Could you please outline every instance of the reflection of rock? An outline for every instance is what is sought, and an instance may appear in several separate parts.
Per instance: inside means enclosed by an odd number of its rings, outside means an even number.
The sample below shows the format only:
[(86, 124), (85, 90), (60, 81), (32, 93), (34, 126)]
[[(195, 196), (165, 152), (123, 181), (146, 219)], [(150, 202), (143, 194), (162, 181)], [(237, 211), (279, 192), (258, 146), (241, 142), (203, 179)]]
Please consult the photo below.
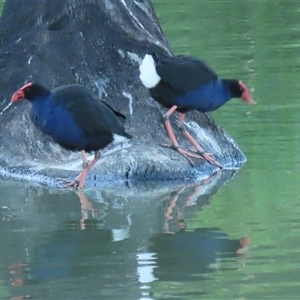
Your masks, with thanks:
[[(122, 150), (108, 152), (113, 149), (106, 149), (100, 162), (87, 179), (87, 186), (100, 183), (127, 179), (146, 180), (192, 179), (211, 175), (217, 168), (201, 160), (195, 161), (197, 168), (191, 168), (188, 162), (173, 150), (158, 146), (168, 140), (161, 122), (160, 108), (149, 96), (148, 91), (142, 86), (138, 76), (139, 61), (146, 53), (155, 51), (159, 57), (171, 52), (168, 43), (160, 28), (150, 1), (133, 1), (129, 0), (119, 1), (54, 1), (46, 0), (26, 3), (22, 0), (7, 1), (5, 3), (0, 23), (1, 44), (0, 49), (0, 87), (0, 96), (3, 101), (0, 110), (6, 106), (13, 91), (23, 85), (25, 81), (37, 81), (51, 88), (64, 84), (79, 83), (87, 85), (102, 99), (128, 117), (126, 124), (127, 131), (136, 138)], [(30, 122), (28, 116), (29, 104), (24, 102), (13, 106), (0, 116), (1, 132), (0, 142), (1, 146), (0, 164), (2, 172), (18, 178), (28, 179), (55, 185), (53, 178), (60, 177), (73, 178), (81, 167), (79, 154), (68, 154), (36, 130)], [(233, 140), (207, 115), (195, 112), (188, 115), (187, 126), (207, 152), (214, 153), (216, 160), (229, 167), (241, 165), (246, 159)], [(179, 138), (179, 143), (186, 148), (191, 147), (183, 138)]]
[[(163, 182), (159, 181), (146, 181), (140, 182), (134, 181), (129, 183), (113, 184), (102, 183), (98, 188), (88, 189), (84, 191), (78, 191), (54, 189), (30, 184), (24, 184), (24, 182), (6, 181), (2, 181), (1, 186), (1, 196), (2, 205), (11, 209), (2, 211), (7, 217), (3, 216), (4, 220), (14, 218), (26, 223), (26, 228), (33, 230), (51, 230), (66, 220), (82, 218), (81, 210), (88, 212), (88, 219), (92, 218), (104, 221), (111, 228), (118, 228), (111, 225), (117, 222), (121, 226), (127, 223), (127, 214), (133, 214), (145, 221), (146, 226), (149, 226), (149, 221), (153, 226), (154, 231), (160, 232), (168, 218), (166, 218), (167, 212), (175, 221), (177, 217), (176, 211), (180, 211), (189, 206), (189, 210), (199, 212), (203, 206), (209, 204), (213, 196), (218, 190), (223, 185), (235, 175), (236, 171), (227, 171), (219, 171), (209, 178), (193, 184), (176, 181)], [(174, 208), (172, 211), (171, 205), (175, 202)]]
[[(88, 279), (91, 284), (102, 287), (113, 278), (114, 284), (125, 286), (138, 283), (143, 284), (159, 279), (168, 280), (169, 267), (166, 263), (169, 255), (174, 257), (172, 270), (177, 271), (182, 267), (182, 280), (192, 280), (191, 276), (196, 273), (195, 266), (199, 267), (198, 274), (213, 268), (216, 260), (228, 257), (236, 257), (235, 251), (239, 250), (239, 242), (230, 240), (225, 233), (211, 229), (202, 229), (191, 232), (183, 232), (177, 225), (188, 218), (191, 211), (193, 215), (200, 212), (204, 205), (208, 205), (219, 188), (234, 175), (233, 171), (223, 171), (197, 184), (180, 185), (179, 182), (168, 185), (149, 181), (129, 186), (123, 185), (114, 185), (78, 192), (45, 188), (13, 182), (2, 182), (1, 188), (0, 209), (1, 216), (0, 220), (1, 236), (6, 242), (2, 244), (0, 262), (4, 269), (11, 270), (19, 269), (17, 274), (1, 272), (1, 278), (26, 286), (26, 294), (30, 294), (32, 298), (43, 299), (35, 287), (43, 281), (71, 280), (74, 289), (74, 282), (81, 282)], [(99, 298), (103, 289), (91, 289), (81, 298)], [(62, 297), (60, 289), (54, 289), (52, 298)], [(136, 294), (130, 299), (139, 299)], [(168, 231), (175, 234), (161, 234)], [(247, 243), (243, 242), (241, 246), (246, 247)], [(180, 248), (181, 242), (186, 244)], [(64, 288), (66, 282), (62, 281)], [(204, 243), (206, 248), (201, 248)]]

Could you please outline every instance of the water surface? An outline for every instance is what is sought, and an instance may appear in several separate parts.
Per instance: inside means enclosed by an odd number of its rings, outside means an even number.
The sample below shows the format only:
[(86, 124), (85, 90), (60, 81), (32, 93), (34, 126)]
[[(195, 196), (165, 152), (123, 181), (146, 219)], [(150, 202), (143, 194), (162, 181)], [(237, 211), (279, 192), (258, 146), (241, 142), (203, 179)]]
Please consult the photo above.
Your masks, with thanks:
[[(251, 90), (258, 105), (249, 107), (239, 100), (233, 100), (211, 115), (237, 142), (248, 158), (248, 163), (236, 174), (218, 174), (199, 185), (183, 186), (179, 184), (172, 186), (151, 183), (141, 186), (122, 186), (88, 190), (85, 194), (45, 188), (22, 182), (3, 181), (1, 185), (0, 206), (0, 267), (0, 298), (69, 299), (298, 299), (300, 291), (299, 277), (300, 227), (299, 222), (300, 206), (299, 141), (300, 95), (299, 70), (300, 2), (275, 1), (271, 6), (269, 1), (164, 1), (155, 0), (154, 4), (163, 29), (171, 44), (175, 54), (188, 54), (203, 58), (216, 70), (220, 77), (241, 79)], [(217, 190), (213, 184), (223, 176), (224, 185)]]

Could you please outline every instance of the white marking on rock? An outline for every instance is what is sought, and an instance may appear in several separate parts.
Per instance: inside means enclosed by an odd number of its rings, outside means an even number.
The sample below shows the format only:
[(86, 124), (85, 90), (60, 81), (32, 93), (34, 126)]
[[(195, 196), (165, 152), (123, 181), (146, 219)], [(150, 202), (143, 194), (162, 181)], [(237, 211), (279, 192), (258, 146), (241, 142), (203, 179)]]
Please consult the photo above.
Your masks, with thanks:
[(160, 80), (161, 79), (159, 75), (157, 74), (155, 66), (155, 62), (152, 56), (148, 54), (146, 54), (139, 68), (140, 72), (140, 79), (146, 88), (152, 88), (156, 86)]
[(119, 49), (118, 52), (123, 60), (124, 57), (125, 59), (125, 54), (123, 50), (121, 49)]
[[(210, 135), (208, 131), (199, 126), (196, 122), (192, 121), (184, 122), (184, 123), (189, 130), (191, 131), (197, 136), (196, 141), (198, 140), (201, 147), (204, 144), (208, 145), (213, 149), (219, 149), (217, 150), (221, 153), (220, 145), (219, 145), (217, 140), (211, 135)], [(207, 151), (206, 147), (204, 146), (205, 151), (207, 152), (211, 152), (209, 150)]]
[(148, 13), (146, 7), (145, 9), (145, 5), (143, 3), (135, 1), (135, 0), (132, 1), (141, 9), (145, 12)]
[(145, 29), (143, 25), (140, 23), (136, 17), (137, 16), (134, 16), (132, 12), (127, 6), (124, 0), (121, 0), (122, 3), (128, 11), (131, 16), (137, 23), (140, 27), (150, 35)]
[(20, 38), (17, 40), (16, 40), (15, 44), (16, 43), (20, 42), (22, 38)]
[(33, 57), (33, 55), (31, 56), (30, 57), (28, 61), (29, 66)]
[(38, 17), (36, 21), (36, 25), (41, 26), (43, 23), (43, 17), (41, 16), (39, 17)]
[(95, 86), (97, 87), (98, 91), (98, 92), (100, 99), (103, 99), (103, 94), (105, 98), (108, 95), (105, 89), (106, 89), (107, 85), (109, 81), (109, 79), (99, 79), (95, 81)]
[(132, 60), (138, 63), (139, 64), (143, 63), (142, 62), (142, 59), (135, 53), (131, 52), (127, 52), (128, 57)]
[[(121, 2), (127, 10), (132, 18), (134, 20), (135, 20), (139, 27), (145, 32), (154, 40), (156, 41), (156, 44), (160, 45), (160, 42), (155, 38), (154, 37), (150, 32), (146, 30), (146, 29), (143, 25), (127, 6), (125, 1), (123, 0), (121, 0)], [(139, 7), (142, 7), (135, 1), (132, 2)]]
[(133, 99), (131, 94), (126, 92), (122, 92), (123, 95), (128, 99), (129, 99), (129, 110), (131, 116), (133, 114), (133, 110), (132, 101)]
[(9, 102), (9, 103), (0, 113), (1, 116), (12, 104), (12, 102)]

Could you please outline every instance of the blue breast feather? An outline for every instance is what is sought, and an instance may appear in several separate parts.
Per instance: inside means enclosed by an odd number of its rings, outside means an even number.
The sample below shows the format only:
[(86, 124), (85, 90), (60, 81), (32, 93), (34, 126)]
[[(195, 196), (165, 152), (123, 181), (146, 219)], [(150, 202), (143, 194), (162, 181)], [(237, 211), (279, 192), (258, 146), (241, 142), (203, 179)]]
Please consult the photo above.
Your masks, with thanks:
[(32, 104), (31, 118), (35, 125), (43, 132), (49, 135), (58, 143), (67, 148), (74, 149), (84, 149), (87, 142), (85, 135), (83, 131), (76, 123), (71, 113), (63, 107), (55, 105), (52, 101), (42, 99), (44, 101), (35, 100)]
[(179, 107), (187, 107), (191, 110), (197, 110), (201, 112), (207, 112), (216, 110), (232, 98), (229, 92), (227, 87), (223, 84), (222, 80), (217, 80), (201, 86), (198, 90), (192, 91), (184, 95), (177, 96), (175, 100), (175, 104)]

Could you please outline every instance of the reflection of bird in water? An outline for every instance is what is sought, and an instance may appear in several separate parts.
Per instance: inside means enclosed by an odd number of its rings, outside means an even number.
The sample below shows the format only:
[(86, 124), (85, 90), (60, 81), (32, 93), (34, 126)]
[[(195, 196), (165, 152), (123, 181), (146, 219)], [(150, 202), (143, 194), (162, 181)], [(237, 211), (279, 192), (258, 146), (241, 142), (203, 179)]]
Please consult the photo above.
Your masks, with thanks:
[[(14, 275), (16, 284), (22, 277), (22, 285), (38, 284), (41, 281), (50, 281), (58, 279), (64, 279), (79, 278), (86, 275), (99, 274), (99, 268), (105, 269), (110, 261), (109, 267), (111, 276), (119, 276), (124, 267), (118, 262), (123, 255), (123, 248), (119, 246), (120, 241), (114, 241), (114, 235), (113, 230), (107, 229), (92, 228), (90, 227), (85, 230), (78, 229), (78, 220), (73, 224), (67, 223), (69, 228), (43, 234), (42, 242), (38, 243), (35, 248), (30, 251), (30, 258), (28, 264), (21, 266), (19, 275)], [(106, 279), (103, 273), (103, 276), (99, 276), (99, 284), (103, 283)], [(98, 261), (99, 257), (105, 257), (105, 260)], [(116, 259), (116, 263), (112, 265), (113, 260)], [(121, 242), (126, 242), (126, 239)]]
[[(50, 281), (60, 279), (65, 279), (80, 278), (89, 275), (97, 274), (97, 279), (100, 285), (105, 284), (107, 274), (105, 270), (109, 269), (110, 276), (121, 278), (124, 274), (123, 265), (119, 263), (124, 255), (124, 249), (128, 249), (129, 237), (128, 229), (121, 228), (107, 229), (102, 228), (104, 223), (102, 219), (105, 214), (98, 210), (96, 204), (89, 200), (87, 196), (82, 190), (75, 191), (81, 202), (82, 218), (66, 221), (57, 231), (43, 233), (36, 242), (36, 246), (28, 252), (28, 263), (12, 265), (10, 270), (13, 286), (38, 284), (42, 281)], [(101, 215), (99, 220), (98, 218), (99, 212)]]
[(220, 261), (229, 258), (237, 258), (246, 251), (250, 243), (250, 238), (246, 237), (234, 240), (229, 238), (227, 234), (222, 232), (217, 228), (202, 228), (192, 231), (186, 231), (185, 220), (185, 209), (189, 206), (197, 205), (197, 211), (201, 210), (204, 205), (208, 205), (211, 200), (211, 192), (210, 188), (214, 186), (214, 179), (218, 178), (222, 171), (218, 171), (216, 174), (199, 183), (184, 186), (171, 195), (164, 203), (166, 207), (164, 211), (164, 232), (169, 234), (161, 234), (151, 239), (151, 244), (149, 251), (156, 254), (157, 260), (157, 268), (154, 268), (154, 277), (158, 277), (161, 280), (180, 280), (178, 281), (199, 279), (198, 275), (213, 272)]
[(151, 244), (149, 251), (156, 254), (156, 268), (154, 268), (154, 276), (164, 281), (192, 281), (207, 280), (205, 274), (213, 272), (217, 269), (222, 269), (222, 261), (229, 259), (236, 259), (240, 256), (241, 248), (249, 245), (250, 240), (247, 238), (240, 240), (229, 239), (228, 235), (222, 232), (217, 228), (201, 228), (193, 231), (181, 231), (174, 234), (160, 234), (150, 240)]
[(76, 190), (78, 191), (75, 191), (81, 203), (82, 217), (80, 220), (80, 229), (85, 230), (86, 228), (86, 226), (85, 221), (89, 219), (88, 218), (89, 212), (91, 212), (93, 218), (97, 218), (98, 217), (98, 213), (96, 209), (93, 206), (92, 202), (90, 202), (85, 193), (81, 190)]
[[(185, 230), (184, 215), (184, 209), (187, 207), (197, 203), (198, 202), (203, 205), (207, 205), (210, 200), (210, 196), (206, 194), (206, 192), (213, 180), (218, 178), (223, 171), (219, 170), (208, 178), (199, 182), (193, 184), (189, 184), (182, 187), (174, 193), (171, 194), (171, 199), (163, 201), (168, 204), (164, 214), (165, 218), (164, 231), (166, 233), (173, 233), (178, 230), (171, 231), (170, 227), (170, 221), (173, 219), (178, 220), (178, 225), (181, 230)], [(177, 216), (174, 215), (177, 213)]]

